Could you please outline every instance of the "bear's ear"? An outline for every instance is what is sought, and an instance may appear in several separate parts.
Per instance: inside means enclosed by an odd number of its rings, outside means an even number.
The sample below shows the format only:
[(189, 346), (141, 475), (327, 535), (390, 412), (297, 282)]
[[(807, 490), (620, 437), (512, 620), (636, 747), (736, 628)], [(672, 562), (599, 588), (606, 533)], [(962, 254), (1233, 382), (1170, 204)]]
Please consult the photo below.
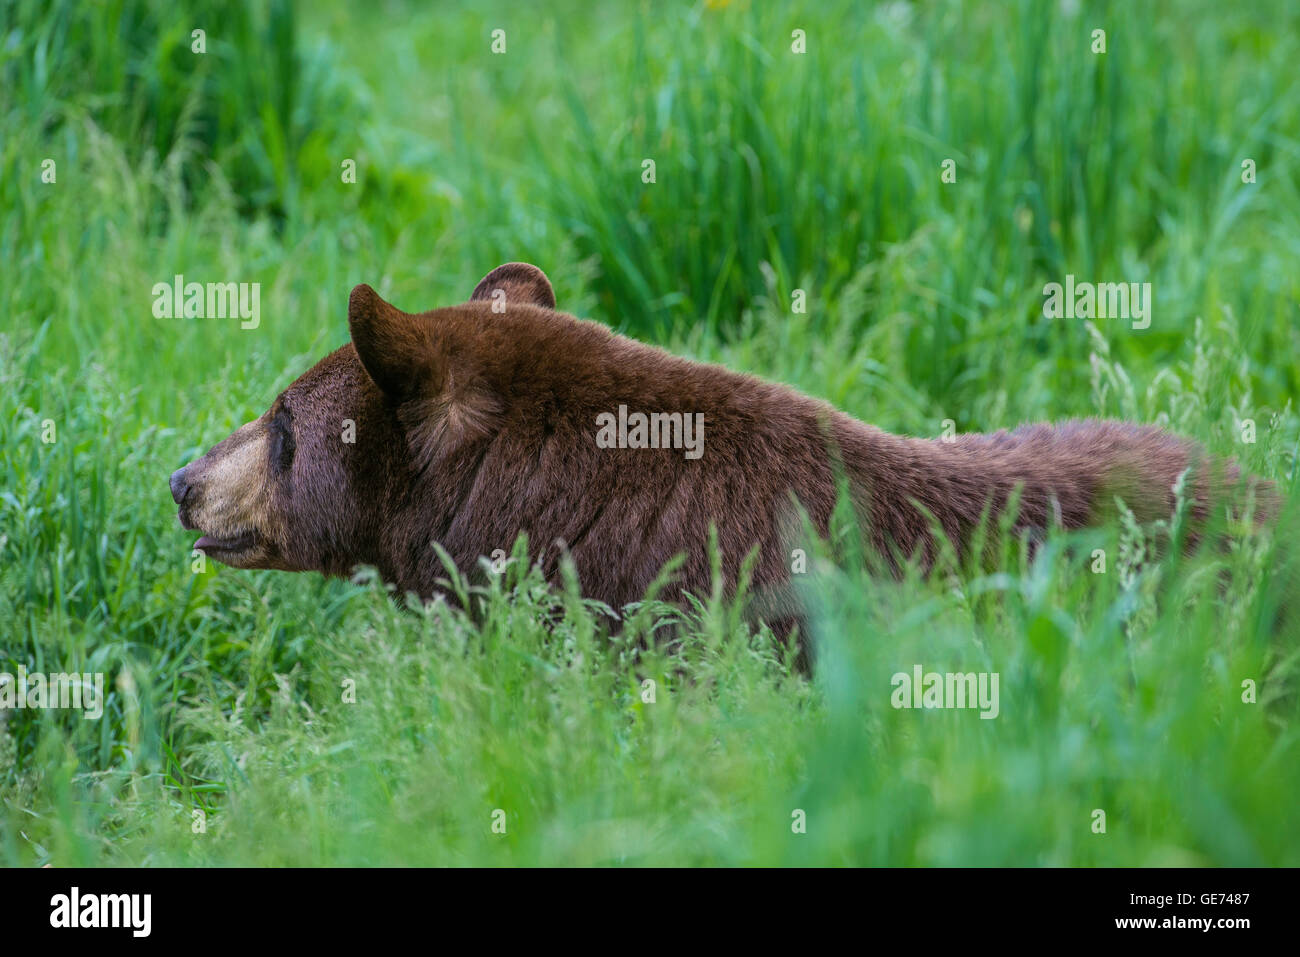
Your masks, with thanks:
[(473, 364), (463, 354), (459, 360), (446, 355), (448, 343), (442, 340), (430, 315), (409, 315), (386, 303), (370, 286), (363, 284), (354, 287), (349, 300), (349, 323), (353, 344), (366, 372), (396, 408), (397, 418), (405, 430), (417, 468), (422, 471), (442, 453), (460, 447), (465, 440), (490, 434), (499, 424), (502, 408), (501, 400), (477, 373)]
[(502, 297), (497, 294), (498, 289), (503, 294), (506, 307), (512, 303), (524, 303), (551, 309), (556, 309), (556, 301), (552, 287), (546, 275), (537, 267), (527, 263), (514, 262), (501, 265), (494, 269), (479, 283), (470, 297), (470, 301), (500, 301)]
[(383, 300), (369, 285), (359, 284), (352, 290), (349, 301), (348, 318), (351, 337), (362, 365), (375, 383), (386, 394), (400, 403), (437, 387), (437, 350), (430, 323), (419, 317), (402, 312)]

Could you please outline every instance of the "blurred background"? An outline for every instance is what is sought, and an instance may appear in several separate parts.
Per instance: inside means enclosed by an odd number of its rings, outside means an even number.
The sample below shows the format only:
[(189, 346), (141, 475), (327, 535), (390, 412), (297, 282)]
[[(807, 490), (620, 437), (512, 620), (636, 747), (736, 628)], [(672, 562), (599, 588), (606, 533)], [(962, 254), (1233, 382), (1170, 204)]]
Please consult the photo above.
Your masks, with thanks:
[[(662, 664), (665, 683), (686, 673), (674, 720), (646, 717), (623, 648), (600, 646), (606, 677), (565, 675), (537, 615), (537, 583), (519, 579), (487, 626), (395, 611), (375, 584), (191, 568), (190, 539), (176, 528), (166, 476), (263, 408), (318, 357), (346, 341), (346, 295), (363, 281), (409, 312), (462, 301), (495, 264), (526, 259), (550, 275), (561, 308), (687, 355), (793, 384), (885, 429), (917, 435), (1008, 428), (1027, 420), (1101, 414), (1169, 425), (1291, 488), (1300, 326), (1300, 8), (1289, 2), (909, 2), (548, 4), (155, 0), (1, 0), (0, 34), (0, 670), (102, 670), (110, 676), (109, 712), (98, 724), (54, 712), (0, 714), (0, 858), (13, 862), (316, 862), (1297, 863), (1295, 696), (1295, 649), (1267, 632), (1267, 597), (1251, 589), (1215, 593), (1215, 573), (1087, 576), (1063, 553), (1044, 579), (1011, 558), (996, 602), (918, 581), (888, 593), (849, 574), (831, 587), (825, 641), (846, 643), (831, 687), (787, 674), (728, 611), (701, 612), (699, 656)], [(873, 683), (903, 662), (969, 662), (972, 653), (1014, 677), (1031, 700), (999, 722), (902, 724)], [(1152, 324), (1043, 318), (1043, 285), (1071, 275), (1092, 282), (1151, 282)], [(193, 281), (261, 283), (261, 321), (154, 318), (152, 287), (179, 274)], [(537, 827), (505, 842), (468, 837), (484, 803), (513, 801)], [(1270, 700), (1230, 729), (1222, 712), (1244, 675), (1274, 676)], [(785, 843), (793, 800), (820, 805), (839, 824), (796, 847)], [(1108, 800), (1130, 816), (1126, 840), (1094, 841), (1077, 816)], [(364, 674), (384, 704), (360, 718), (337, 707), (339, 676)], [(192, 810), (229, 822), (220, 841), (192, 843)], [(1246, 548), (1232, 567), (1260, 586), (1268, 559)], [(574, 641), (600, 643), (593, 618), (573, 607)]]

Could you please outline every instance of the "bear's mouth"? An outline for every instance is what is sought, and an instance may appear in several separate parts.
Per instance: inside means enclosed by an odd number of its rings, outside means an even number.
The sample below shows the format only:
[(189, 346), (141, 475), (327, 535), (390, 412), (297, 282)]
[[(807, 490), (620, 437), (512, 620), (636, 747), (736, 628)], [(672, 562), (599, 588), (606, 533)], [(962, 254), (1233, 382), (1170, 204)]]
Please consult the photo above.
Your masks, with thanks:
[(236, 536), (226, 537), (221, 537), (205, 534), (196, 541), (193, 547), (208, 553), (222, 553), (231, 554), (248, 550), (255, 545), (255, 535), (251, 532), (245, 532)]
[[(226, 564), (236, 563), (259, 545), (259, 537), (254, 529), (230, 534), (221, 534), (203, 533), (192, 547)], [(200, 525), (194, 520), (186, 506), (182, 505), (178, 512), (178, 519), (183, 529), (202, 531)]]

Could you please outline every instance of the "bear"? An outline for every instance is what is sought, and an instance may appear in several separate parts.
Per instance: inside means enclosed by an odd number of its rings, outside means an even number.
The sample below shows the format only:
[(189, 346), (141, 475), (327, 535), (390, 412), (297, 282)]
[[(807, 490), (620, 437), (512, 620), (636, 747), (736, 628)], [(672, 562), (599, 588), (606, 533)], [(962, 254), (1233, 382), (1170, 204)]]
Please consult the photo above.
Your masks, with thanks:
[(1038, 540), (1052, 525), (1074, 530), (1101, 521), (1120, 497), (1141, 522), (1168, 517), (1175, 507), (1175, 484), (1187, 468), (1191, 516), (1203, 525), (1212, 506), (1229, 493), (1260, 516), (1276, 509), (1276, 494), (1267, 482), (1243, 482), (1234, 463), (1213, 463), (1197, 444), (1156, 427), (1116, 421), (1079, 420), (937, 439), (892, 435), (786, 386), (680, 357), (559, 311), (549, 279), (530, 263), (508, 263), (488, 273), (465, 303), (413, 314), (395, 308), (364, 283), (351, 290), (347, 314), (351, 341), (321, 360), (277, 396), (267, 411), (170, 476), (180, 525), (203, 533), (194, 546), (227, 566), (348, 575), (359, 565), (373, 566), (395, 589), (428, 599), (442, 593), (447, 573), (434, 542), (467, 574), (523, 533), (548, 580), (557, 581), (564, 556), (571, 558), (583, 594), (616, 609), (640, 600), (668, 561), (682, 558), (662, 598), (672, 601), (713, 588), (711, 549), (717, 547), (724, 588), (734, 591), (748, 559), (757, 614), (771, 622), (800, 622), (791, 581), (791, 550), (807, 528), (827, 536), (841, 492), (847, 495), (868, 545), (895, 572), (911, 559), (932, 568), (944, 538), (962, 553), (982, 523), (1011, 511), (1013, 532)]

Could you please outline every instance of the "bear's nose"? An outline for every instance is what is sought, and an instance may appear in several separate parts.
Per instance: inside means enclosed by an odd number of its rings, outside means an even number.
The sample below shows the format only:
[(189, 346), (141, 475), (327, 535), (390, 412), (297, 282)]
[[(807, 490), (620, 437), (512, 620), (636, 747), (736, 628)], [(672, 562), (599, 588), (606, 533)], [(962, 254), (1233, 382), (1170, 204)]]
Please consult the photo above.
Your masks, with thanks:
[(186, 467), (174, 471), (170, 477), (169, 483), (172, 495), (176, 504), (183, 504), (191, 488), (185, 477)]

